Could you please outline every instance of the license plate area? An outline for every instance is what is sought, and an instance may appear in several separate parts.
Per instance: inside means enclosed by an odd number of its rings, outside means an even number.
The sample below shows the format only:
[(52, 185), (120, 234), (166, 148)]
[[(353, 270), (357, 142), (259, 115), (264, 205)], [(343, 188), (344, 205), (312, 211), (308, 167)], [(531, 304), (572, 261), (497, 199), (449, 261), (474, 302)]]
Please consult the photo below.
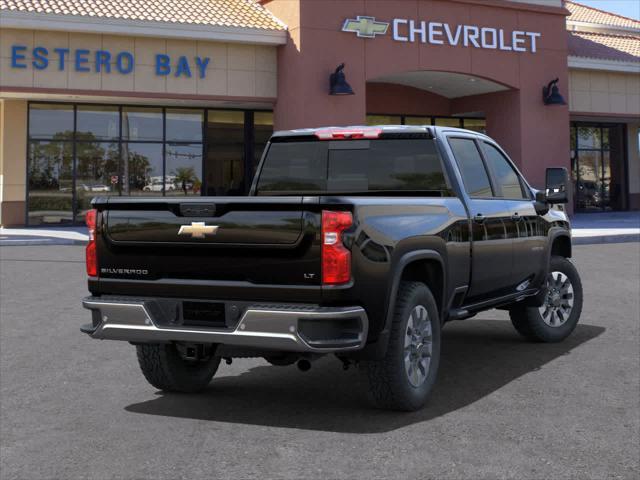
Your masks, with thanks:
[(182, 301), (182, 308), (183, 326), (202, 327), (226, 328), (226, 323), (225, 304), (220, 302)]

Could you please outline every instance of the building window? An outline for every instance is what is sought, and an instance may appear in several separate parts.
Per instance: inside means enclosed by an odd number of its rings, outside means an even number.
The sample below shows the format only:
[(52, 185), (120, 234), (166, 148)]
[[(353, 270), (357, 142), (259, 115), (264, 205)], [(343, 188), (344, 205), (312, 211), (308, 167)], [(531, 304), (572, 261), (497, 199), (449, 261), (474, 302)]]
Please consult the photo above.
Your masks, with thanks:
[(122, 170), (116, 183), (120, 189), (120, 194), (133, 196), (148, 195), (162, 196), (165, 191), (175, 190), (175, 186), (166, 181), (164, 174), (164, 112), (162, 108), (122, 107), (122, 122), (121, 145)]
[(31, 225), (48, 224), (82, 224), (93, 197), (112, 195), (151, 196), (240, 195), (247, 192), (260, 155), (273, 130), (272, 112), (102, 105), (35, 103), (29, 104), (27, 224)]
[(119, 193), (118, 184), (120, 165), (120, 156), (119, 145), (117, 141), (106, 142), (86, 141), (77, 141), (75, 146), (76, 166), (75, 182), (76, 190), (76, 197), (78, 221), (83, 221), (85, 212), (90, 208), (91, 199), (98, 195), (111, 195)]
[(458, 118), (435, 118), (434, 121), (434, 125), (437, 126), (446, 127), (461, 128), (463, 124), (462, 123), (462, 119)]
[(171, 190), (176, 189), (174, 185), (170, 184), (163, 174), (163, 143), (154, 143), (126, 142), (122, 144), (123, 168), (123, 177), (122, 194), (131, 196), (150, 195), (162, 196), (166, 190)]
[(76, 139), (88, 141), (105, 140), (118, 140), (120, 133), (120, 127), (119, 129), (120, 119), (119, 108), (110, 106), (86, 106), (78, 106), (76, 115), (77, 119)]
[(255, 112), (254, 115), (253, 129), (254, 135), (254, 145), (253, 149), (254, 155), (252, 169), (252, 176), (254, 175), (263, 153), (265, 147), (273, 132), (273, 127), (274, 121), (272, 112)]
[(28, 184), (29, 224), (47, 223), (68, 224), (73, 222), (73, 142), (32, 140), (29, 143), (28, 168)]
[(74, 129), (74, 110), (72, 106), (68, 105), (44, 104), (46, 105), (30, 105), (29, 114), (29, 135), (31, 139), (54, 139), (58, 141), (63, 140), (72, 140)]
[(463, 128), (469, 130), (475, 131), (486, 135), (486, 120), (482, 118), (463, 118)]
[(177, 142), (202, 143), (203, 137), (203, 131), (204, 111), (180, 109), (166, 109), (166, 141)]
[(122, 139), (125, 141), (163, 141), (163, 117), (161, 108), (152, 108), (124, 107), (122, 110)]
[(486, 120), (482, 118), (450, 117), (417, 116), (403, 115), (387, 115), (369, 114), (366, 118), (367, 125), (412, 125), (416, 126), (431, 125), (448, 127), (463, 128), (486, 134)]
[(423, 125), (433, 125), (433, 118), (431, 117), (422, 117), (406, 116), (408, 117), (404, 117), (403, 124), (408, 125), (422, 126)]
[(403, 116), (385, 115), (367, 115), (366, 120), (367, 125), (398, 125), (403, 124)]
[(572, 173), (574, 184), (574, 198), (576, 211), (588, 212), (593, 211), (623, 210), (627, 208), (625, 157), (625, 148), (624, 144), (625, 128), (624, 124), (603, 124), (573, 123), (571, 127), (571, 147)]
[(245, 112), (229, 110), (212, 110), (208, 112), (207, 121), (206, 180), (206, 196), (239, 195), (246, 191), (245, 174)]
[(202, 179), (203, 145), (199, 143), (180, 144), (176, 143), (168, 143), (166, 146), (166, 176), (168, 188), (165, 193), (168, 195), (201, 195)]

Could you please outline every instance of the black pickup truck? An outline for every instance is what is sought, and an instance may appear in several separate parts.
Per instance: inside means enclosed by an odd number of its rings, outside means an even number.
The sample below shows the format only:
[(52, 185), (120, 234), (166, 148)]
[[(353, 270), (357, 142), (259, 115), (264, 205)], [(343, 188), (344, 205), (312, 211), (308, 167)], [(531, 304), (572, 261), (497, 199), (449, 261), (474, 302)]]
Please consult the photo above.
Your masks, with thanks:
[(546, 190), (534, 191), (497, 144), (482, 134), (458, 129), (423, 126), (386, 126), (308, 129), (275, 133), (267, 146), (248, 197), (95, 198), (86, 218), (91, 235), (86, 254), (89, 295), (82, 303), (92, 314), (92, 321), (81, 329), (94, 339), (126, 340), (136, 346), (142, 373), (155, 388), (168, 391), (195, 392), (206, 388), (223, 358), (262, 357), (275, 366), (296, 364), (305, 371), (321, 355), (334, 354), (346, 365), (355, 364), (368, 381), (370, 399), (378, 407), (411, 411), (423, 406), (436, 380), (441, 347), (441, 327), (448, 321), (465, 319), (492, 308), (508, 309), (515, 329), (530, 340), (560, 342), (574, 330), (582, 310), (582, 288), (578, 272), (568, 259), (572, 253), (569, 222), (562, 205), (568, 201), (566, 169), (548, 169)]

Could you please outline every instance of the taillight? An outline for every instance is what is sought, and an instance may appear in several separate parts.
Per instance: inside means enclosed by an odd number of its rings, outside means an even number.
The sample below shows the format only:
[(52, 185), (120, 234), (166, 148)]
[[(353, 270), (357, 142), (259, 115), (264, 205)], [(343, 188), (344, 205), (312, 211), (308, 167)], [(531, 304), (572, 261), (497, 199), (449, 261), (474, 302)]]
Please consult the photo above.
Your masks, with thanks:
[(93, 209), (86, 212), (86, 217), (85, 217), (89, 235), (89, 241), (86, 247), (86, 269), (88, 275), (94, 277), (98, 276), (98, 264), (97, 253), (96, 238), (97, 216), (97, 210)]
[(352, 128), (348, 129), (334, 128), (330, 128), (316, 131), (315, 135), (320, 140), (340, 140), (363, 139), (375, 139), (379, 138), (382, 132), (382, 128), (361, 127), (363, 128)]
[(342, 232), (352, 226), (353, 220), (351, 212), (322, 211), (322, 278), (323, 284), (334, 285), (348, 283), (351, 279), (351, 252), (344, 247), (341, 236)]

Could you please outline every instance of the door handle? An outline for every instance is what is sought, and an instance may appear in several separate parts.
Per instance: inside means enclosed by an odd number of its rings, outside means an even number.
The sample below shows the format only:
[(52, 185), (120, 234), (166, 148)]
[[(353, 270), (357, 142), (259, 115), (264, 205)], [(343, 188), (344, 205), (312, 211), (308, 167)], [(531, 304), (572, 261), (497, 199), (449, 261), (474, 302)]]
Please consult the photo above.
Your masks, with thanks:
[(475, 215), (474, 220), (477, 223), (484, 223), (484, 222), (486, 218), (483, 214), (479, 213)]

